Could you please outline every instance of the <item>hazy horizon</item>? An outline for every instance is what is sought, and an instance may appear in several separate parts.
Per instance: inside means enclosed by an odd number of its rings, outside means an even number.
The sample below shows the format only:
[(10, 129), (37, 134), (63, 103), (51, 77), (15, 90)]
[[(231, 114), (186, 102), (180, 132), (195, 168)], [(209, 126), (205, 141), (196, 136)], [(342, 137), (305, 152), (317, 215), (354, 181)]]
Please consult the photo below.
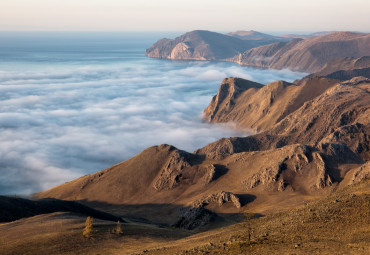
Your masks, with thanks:
[(1, 26), (0, 31), (135, 31), (145, 32), (150, 31), (187, 31), (196, 29), (218, 31), (254, 30), (263, 32), (278, 33), (284, 31), (289, 32), (347, 31), (353, 31), (368, 32), (370, 20), (368, 13), (370, 2), (363, 0), (356, 0), (350, 1), (340, 0), (318, 1), (320, 0), (304, 1), (299, 0), (295, 1), (281, 0), (274, 1), (262, 0), (258, 2), (245, 0), (213, 1), (208, 0), (198, 1), (194, 0), (180, 1), (159, 0), (154, 2), (139, 0), (133, 2), (114, 0), (75, 0), (71, 1), (51, 0), (2, 0), (0, 4), (0, 20)]

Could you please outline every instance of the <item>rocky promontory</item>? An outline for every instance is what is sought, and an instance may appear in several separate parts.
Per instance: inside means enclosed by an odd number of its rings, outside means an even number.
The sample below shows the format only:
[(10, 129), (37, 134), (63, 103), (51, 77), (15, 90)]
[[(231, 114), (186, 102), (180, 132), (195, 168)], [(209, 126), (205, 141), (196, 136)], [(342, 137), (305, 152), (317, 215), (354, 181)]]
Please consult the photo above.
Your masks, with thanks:
[[(330, 32), (316, 33), (311, 35), (299, 37), (294, 37), (275, 36), (253, 31), (238, 31), (225, 34), (202, 30), (196, 30), (184, 34), (174, 39), (161, 39), (146, 50), (146, 55), (153, 58), (157, 58), (177, 60), (221, 60), (235, 62), (242, 65), (264, 68), (281, 69), (289, 69), (294, 71), (313, 72), (319, 72), (322, 68), (324, 72), (330, 71), (326, 68), (330, 66), (335, 68), (341, 65), (354, 66), (360, 66), (368, 60), (362, 58), (370, 55), (370, 34), (350, 32)], [(361, 58), (351, 64), (349, 59)], [(341, 59), (340, 64), (338, 63), (337, 59)]]
[(174, 39), (161, 39), (146, 50), (146, 55), (153, 58), (157, 58), (179, 60), (223, 60), (232, 57), (249, 49), (270, 43), (277, 40), (269, 38), (270, 39), (250, 40), (244, 40), (231, 36), (204, 30), (196, 30), (184, 34)]

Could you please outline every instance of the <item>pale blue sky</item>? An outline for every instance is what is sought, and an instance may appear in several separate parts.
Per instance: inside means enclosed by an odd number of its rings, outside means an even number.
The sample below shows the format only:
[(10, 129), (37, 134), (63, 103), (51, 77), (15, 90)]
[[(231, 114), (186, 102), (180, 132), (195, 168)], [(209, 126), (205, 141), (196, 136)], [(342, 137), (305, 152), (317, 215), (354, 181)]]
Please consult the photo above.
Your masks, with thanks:
[(0, 30), (92, 30), (100, 31), (104, 30), (115, 31), (184, 31), (198, 29), (205, 29), (219, 31), (248, 30), (252, 29), (262, 31), (309, 31), (342, 30), (370, 31), (370, 0), (364, 0), (180, 0), (65, 0), (0, 0)]

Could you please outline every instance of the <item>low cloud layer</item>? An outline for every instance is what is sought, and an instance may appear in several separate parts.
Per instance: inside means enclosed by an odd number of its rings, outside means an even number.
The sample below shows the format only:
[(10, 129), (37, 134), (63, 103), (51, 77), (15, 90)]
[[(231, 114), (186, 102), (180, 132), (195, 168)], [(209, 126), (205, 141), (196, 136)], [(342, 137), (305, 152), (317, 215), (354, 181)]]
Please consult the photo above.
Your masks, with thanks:
[(179, 62), (150, 59), (144, 59), (133, 63), (129, 62), (125, 63), (101, 65), (48, 67), (31, 70), (17, 71), (0, 71), (0, 194), (29, 193), (40, 191), (84, 175), (95, 172), (127, 159), (133, 156), (149, 146), (167, 143), (188, 151), (192, 151), (222, 137), (247, 135), (247, 132), (238, 131), (226, 125), (212, 125), (202, 122), (201, 115), (203, 110), (217, 92), (220, 83), (224, 77), (236, 76), (264, 83), (279, 80), (293, 81), (303, 75), (287, 71), (258, 70), (239, 66), (230, 63), (200, 62)]

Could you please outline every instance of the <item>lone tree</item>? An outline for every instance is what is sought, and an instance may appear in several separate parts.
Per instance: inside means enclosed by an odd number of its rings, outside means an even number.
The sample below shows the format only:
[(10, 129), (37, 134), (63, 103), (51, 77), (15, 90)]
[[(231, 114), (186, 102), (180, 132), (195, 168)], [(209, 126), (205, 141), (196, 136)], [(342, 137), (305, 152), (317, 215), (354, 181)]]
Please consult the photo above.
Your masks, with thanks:
[(91, 238), (93, 233), (93, 218), (89, 216), (88, 216), (85, 222), (85, 228), (83, 230), (83, 236), (86, 238)]
[(253, 218), (254, 218), (255, 214), (253, 213), (245, 213), (244, 216), (245, 216), (244, 223), (246, 223), (246, 225), (248, 233), (247, 232), (248, 240), (248, 244), (251, 244), (251, 232), (252, 232), (250, 220)]
[(116, 228), (115, 233), (118, 235), (122, 235), (123, 234), (122, 225), (120, 221), (118, 219)]

